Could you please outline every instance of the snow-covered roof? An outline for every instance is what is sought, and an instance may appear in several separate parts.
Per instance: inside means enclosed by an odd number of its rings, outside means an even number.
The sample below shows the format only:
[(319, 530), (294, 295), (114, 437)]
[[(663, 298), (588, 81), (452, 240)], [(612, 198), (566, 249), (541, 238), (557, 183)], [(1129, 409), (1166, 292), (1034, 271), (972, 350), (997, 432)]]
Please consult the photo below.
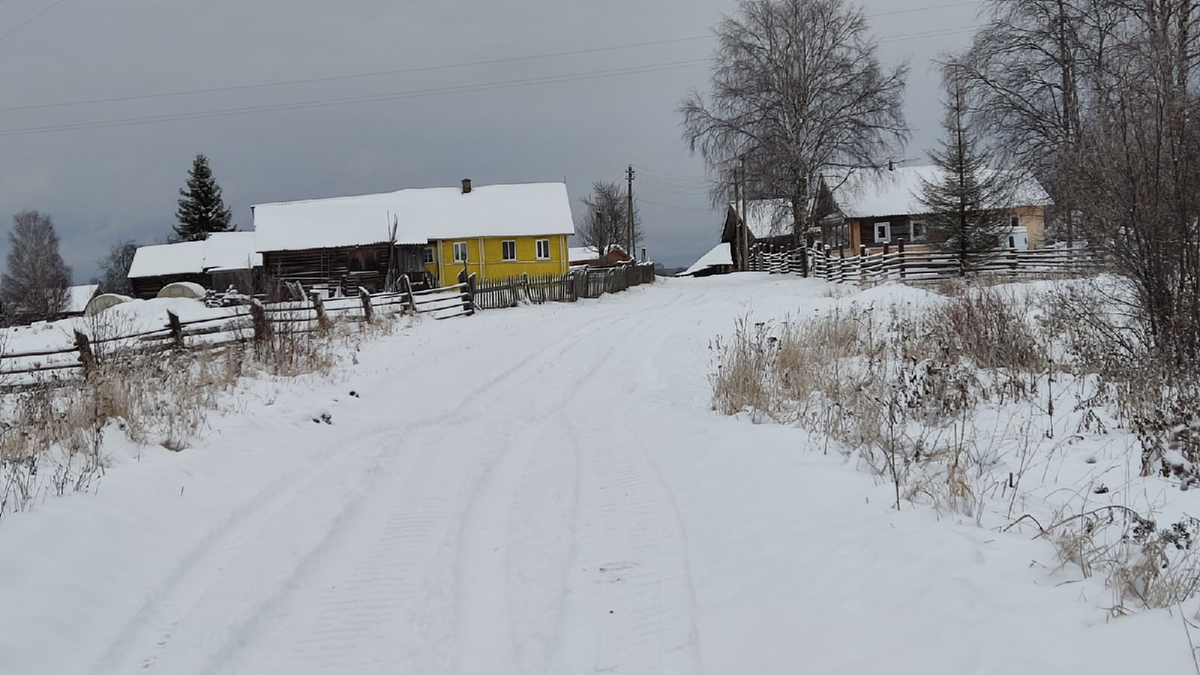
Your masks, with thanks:
[(127, 278), (139, 278), (249, 269), (253, 266), (262, 266), (262, 255), (256, 252), (256, 236), (254, 232), (212, 233), (206, 240), (138, 247)]
[(396, 241), (402, 244), (422, 244), (441, 239), (538, 235), (575, 234), (566, 185), (561, 182), (479, 186), (464, 194), (459, 187), (445, 188), (406, 189), (388, 193), (255, 205), (253, 209), (258, 251), (300, 250), (374, 244), (390, 242), (393, 221), (397, 226)]
[[(913, 166), (909, 167), (898, 167), (890, 171), (859, 171), (846, 176), (831, 175), (826, 177), (826, 183), (832, 191), (834, 201), (844, 217), (851, 218), (862, 218), (882, 216), (918, 214), (925, 212), (926, 208), (920, 203), (923, 182), (938, 182), (940, 169), (935, 166)], [(996, 208), (1011, 208), (1027, 206), (1043, 206), (1052, 204), (1050, 197), (1038, 182), (1032, 178), (1005, 171), (1018, 181), (1009, 204), (998, 204)], [(999, 170), (983, 170), (980, 179), (986, 180), (997, 174)]]
[(252, 232), (225, 232), (212, 234), (206, 239), (202, 266), (204, 271), (213, 272), (243, 270), (262, 266), (262, 255), (256, 251), (256, 234)]
[(205, 241), (190, 241), (171, 244), (153, 245), (139, 247), (136, 251), (127, 278), (140, 278), (184, 274), (200, 274), (203, 270)]
[(97, 292), (99, 288), (98, 284), (73, 285), (67, 289), (64, 311), (67, 313), (82, 313), (85, 309), (88, 303)]
[(705, 254), (679, 276), (688, 276), (705, 269), (709, 267), (720, 266), (731, 266), (733, 263), (731, 246), (727, 241), (716, 246)]
[[(792, 234), (794, 227), (794, 220), (792, 216), (792, 205), (790, 200), (782, 199), (747, 200), (745, 208), (746, 212), (744, 219), (749, 230), (756, 239), (761, 239)], [(735, 211), (739, 211), (738, 205), (734, 204)]]
[(598, 249), (593, 246), (584, 246), (582, 247), (572, 247), (568, 248), (568, 260), (572, 263), (592, 261), (599, 258)]
[[(593, 246), (584, 246), (580, 247), (572, 247), (568, 248), (568, 259), (570, 263), (577, 263), (594, 261), (600, 258), (597, 247)], [(608, 253), (619, 251), (623, 254), (625, 253), (623, 247), (618, 244), (613, 244), (608, 247)]]

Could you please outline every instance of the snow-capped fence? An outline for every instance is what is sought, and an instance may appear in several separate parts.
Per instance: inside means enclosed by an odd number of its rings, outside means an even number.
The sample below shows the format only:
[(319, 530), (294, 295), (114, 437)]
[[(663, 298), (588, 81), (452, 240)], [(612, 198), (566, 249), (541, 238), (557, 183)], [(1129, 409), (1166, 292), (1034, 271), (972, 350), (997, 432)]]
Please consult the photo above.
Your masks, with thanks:
[(886, 245), (874, 250), (861, 246), (857, 255), (847, 255), (846, 248), (818, 247), (805, 247), (787, 251), (751, 250), (748, 267), (752, 271), (805, 275), (806, 270), (814, 277), (837, 283), (853, 282), (867, 284), (891, 280), (910, 282), (931, 281), (967, 276), (1026, 276), (1073, 275), (1093, 273), (1103, 265), (1103, 256), (1093, 249), (1081, 248), (1051, 248), (1032, 250), (1000, 248), (968, 258), (966, 266), (955, 254), (935, 251), (924, 247), (917, 249), (907, 248), (902, 240), (895, 246)]
[(46, 383), (45, 374), (57, 375), (61, 371), (77, 371), (86, 377), (102, 359), (143, 355), (182, 349), (210, 348), (248, 341), (266, 342), (279, 333), (294, 335), (327, 329), (338, 321), (372, 321), (378, 312), (393, 311), (430, 315), (439, 320), (474, 314), (472, 280), (442, 288), (414, 291), (406, 279), (402, 279), (401, 291), (371, 295), (361, 288), (358, 296), (327, 299), (313, 293), (307, 300), (270, 303), (252, 302), (212, 316), (184, 320), (168, 310), (166, 324), (153, 330), (107, 335), (88, 335), (77, 327), (74, 331), (74, 341), (69, 346), (20, 352), (0, 350), (0, 389), (16, 389)]
[(497, 309), (517, 306), (525, 302), (536, 304), (548, 302), (574, 302), (581, 298), (597, 298), (606, 293), (620, 292), (630, 287), (654, 281), (653, 264), (632, 264), (606, 268), (589, 268), (571, 271), (561, 275), (525, 275), (498, 280), (485, 280), (477, 282), (474, 293), (474, 304), (481, 309)]

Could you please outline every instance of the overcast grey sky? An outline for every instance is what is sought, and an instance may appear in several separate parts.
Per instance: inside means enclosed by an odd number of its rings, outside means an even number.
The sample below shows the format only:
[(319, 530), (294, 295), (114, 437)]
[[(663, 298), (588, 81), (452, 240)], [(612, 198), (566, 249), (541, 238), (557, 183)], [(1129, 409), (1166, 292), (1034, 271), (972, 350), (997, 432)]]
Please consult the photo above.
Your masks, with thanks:
[[(599, 2), (460, 0), (415, 3), (392, 0), (105, 0), (3, 0), (0, 4), (0, 212), (4, 219), (24, 208), (52, 214), (77, 283), (88, 279), (111, 242), (128, 238), (151, 244), (170, 232), (178, 196), (195, 153), (206, 153), (240, 229), (250, 229), (252, 203), (451, 185), (468, 176), (478, 184), (566, 180), (575, 202), (597, 180), (622, 180), (626, 164), (639, 168), (634, 190), (647, 228), (649, 255), (669, 266), (689, 264), (717, 242), (721, 215), (708, 209), (701, 159), (690, 155), (681, 140), (677, 107), (688, 88), (705, 86), (713, 22), (736, 7), (730, 0), (610, 0)], [(941, 113), (934, 57), (966, 45), (982, 3), (947, 0), (864, 0), (885, 63), (912, 59), (906, 110), (916, 135), (904, 156), (921, 160), (936, 140)]]

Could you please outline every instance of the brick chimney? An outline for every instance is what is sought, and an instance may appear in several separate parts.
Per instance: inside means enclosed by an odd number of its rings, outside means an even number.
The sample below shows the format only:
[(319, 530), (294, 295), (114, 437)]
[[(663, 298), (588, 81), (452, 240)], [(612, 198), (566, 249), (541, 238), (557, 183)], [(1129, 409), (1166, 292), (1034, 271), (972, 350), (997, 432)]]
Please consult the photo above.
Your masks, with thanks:
[(463, 178), (461, 183), (462, 187), (461, 188), (462, 194), (467, 194), (471, 192), (472, 188), (471, 183), (471, 179), (467, 178)]

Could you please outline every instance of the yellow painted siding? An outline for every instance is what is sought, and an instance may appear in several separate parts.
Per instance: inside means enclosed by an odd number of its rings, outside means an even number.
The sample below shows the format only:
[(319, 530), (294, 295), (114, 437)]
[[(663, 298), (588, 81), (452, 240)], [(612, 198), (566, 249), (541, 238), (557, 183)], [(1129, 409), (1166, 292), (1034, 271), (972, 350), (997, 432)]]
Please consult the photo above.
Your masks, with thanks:
[[(467, 255), (466, 266), (469, 274), (476, 274), (479, 279), (502, 279), (523, 274), (561, 274), (567, 272), (566, 243), (567, 235), (545, 235), (541, 236), (501, 237), (438, 240), (435, 245), (437, 259), (440, 263), (439, 285), (456, 283), (459, 272), (464, 268), (463, 262), (454, 260), (454, 243), (466, 243)], [(503, 260), (504, 241), (514, 241), (516, 260)], [(547, 240), (549, 257), (545, 259), (537, 258), (537, 244), (538, 240)], [(438, 265), (426, 265), (427, 270), (438, 276)]]
[(1030, 249), (1041, 249), (1045, 243), (1045, 208), (1040, 206), (1022, 207), (1014, 209), (1013, 213), (1019, 217), (1019, 225), (1026, 227), (1028, 245)]

